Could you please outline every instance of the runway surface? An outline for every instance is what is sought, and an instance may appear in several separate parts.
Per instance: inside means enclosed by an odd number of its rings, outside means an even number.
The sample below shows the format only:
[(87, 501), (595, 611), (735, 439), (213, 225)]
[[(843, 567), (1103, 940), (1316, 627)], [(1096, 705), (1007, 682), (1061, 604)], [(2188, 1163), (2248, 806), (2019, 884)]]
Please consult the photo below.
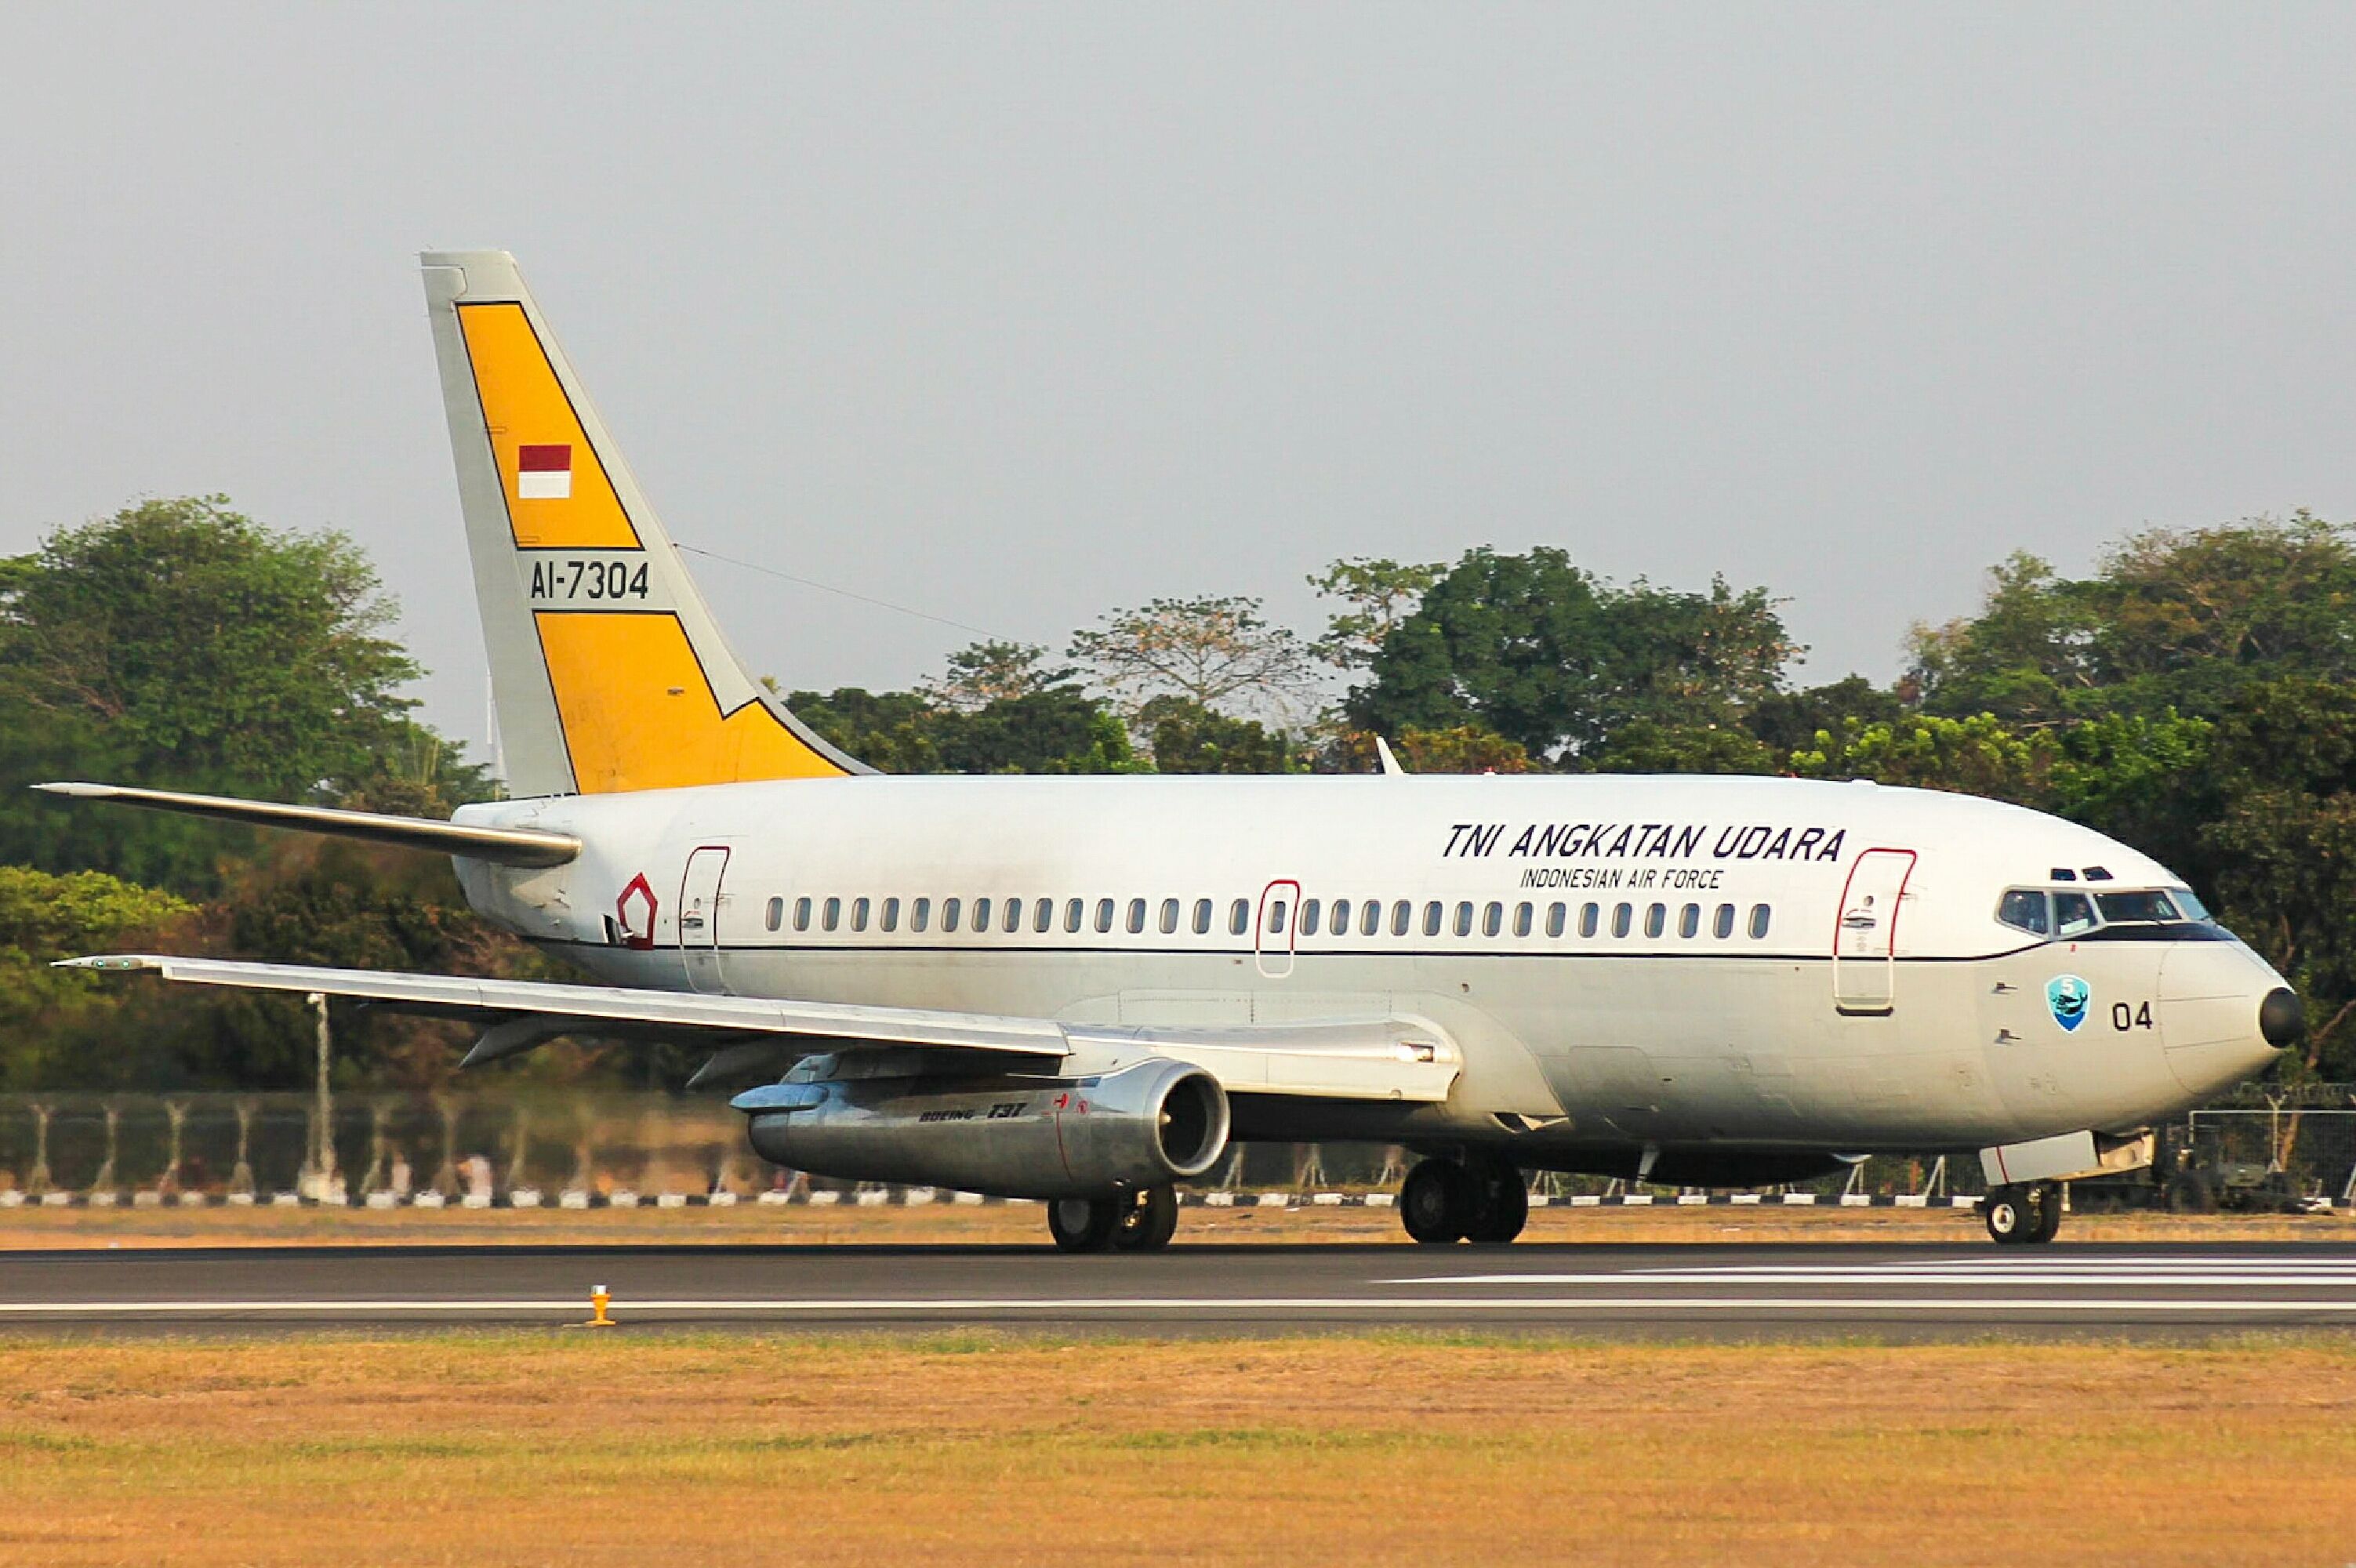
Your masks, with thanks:
[(2356, 1325), (2356, 1247), (2325, 1244), (2062, 1245), (2040, 1249), (1907, 1244), (1418, 1247), (1401, 1245), (1180, 1246), (1159, 1255), (1065, 1256), (1044, 1247), (403, 1246), (28, 1251), (0, 1253), (0, 1331), (66, 1326), (226, 1328), (268, 1333), (302, 1326), (555, 1326), (584, 1317), (592, 1287), (608, 1287), (624, 1324), (776, 1328), (972, 1325), (1173, 1332), (1266, 1332), (1343, 1325), (1600, 1331), (1772, 1334), (1862, 1328), (1904, 1332), (2096, 1330), (2114, 1333)]

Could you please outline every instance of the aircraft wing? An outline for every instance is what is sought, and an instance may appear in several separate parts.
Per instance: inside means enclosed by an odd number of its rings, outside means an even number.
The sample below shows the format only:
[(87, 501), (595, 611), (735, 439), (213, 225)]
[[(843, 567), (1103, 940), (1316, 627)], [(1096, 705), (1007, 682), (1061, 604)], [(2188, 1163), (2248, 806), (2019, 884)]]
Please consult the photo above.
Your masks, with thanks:
[(1127, 1050), (1194, 1062), (1208, 1070), (1231, 1092), (1427, 1102), (1444, 1101), (1462, 1067), (1460, 1049), (1436, 1025), (1412, 1016), (1372, 1016), (1260, 1026), (1181, 1027), (1066, 1024), (1044, 1018), (599, 986), (149, 955), (109, 955), (64, 961), (59, 967), (155, 973), (173, 982), (348, 997), (398, 1010), (477, 1020), (486, 1029), (462, 1066), (518, 1053), (566, 1034), (680, 1036), (723, 1044), (745, 1066), (756, 1042), (827, 1050), (850, 1046), (884, 1046), (1033, 1058), (1048, 1065), (1077, 1051)]

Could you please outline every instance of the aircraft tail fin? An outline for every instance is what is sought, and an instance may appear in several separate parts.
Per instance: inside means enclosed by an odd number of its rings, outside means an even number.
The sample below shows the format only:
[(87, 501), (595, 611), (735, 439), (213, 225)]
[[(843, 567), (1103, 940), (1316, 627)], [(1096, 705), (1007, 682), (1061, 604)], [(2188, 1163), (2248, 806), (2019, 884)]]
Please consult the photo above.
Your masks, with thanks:
[(753, 679), (726, 642), (662, 524), (632, 477), (507, 252), (426, 252), (421, 261), (511, 793), (519, 796), (608, 792), (759, 779), (837, 777), (871, 771), (819, 739)]

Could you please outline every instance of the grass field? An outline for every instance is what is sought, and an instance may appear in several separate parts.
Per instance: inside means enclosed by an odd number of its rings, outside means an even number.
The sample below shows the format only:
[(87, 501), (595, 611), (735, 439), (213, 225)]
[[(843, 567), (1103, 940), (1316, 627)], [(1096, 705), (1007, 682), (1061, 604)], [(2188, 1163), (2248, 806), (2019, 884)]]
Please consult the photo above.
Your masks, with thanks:
[(2340, 1563), (2356, 1555), (2356, 1498), (2348, 1434), (2356, 1420), (2356, 1338), (2223, 1339), (2198, 1346), (1611, 1344), (1370, 1335), (1273, 1341), (643, 1336), (622, 1331), (250, 1342), (0, 1340), (0, 1564), (590, 1563)]
[[(412, 1243), (676, 1244), (844, 1243), (1044, 1244), (1044, 1213), (1038, 1206), (936, 1207), (762, 1207), (567, 1210), (328, 1210), (289, 1208), (0, 1209), (0, 1250), (67, 1247)], [(1525, 1240), (1626, 1243), (1738, 1241), (1986, 1240), (1978, 1218), (1970, 1209), (1654, 1208), (1534, 1210)], [(2356, 1240), (2356, 1219), (2344, 1210), (2323, 1215), (2177, 1216), (2149, 1213), (2072, 1214), (2062, 1231), (2063, 1241)], [(1386, 1208), (1304, 1207), (1293, 1210), (1189, 1208), (1182, 1215), (1179, 1241), (1407, 1242), (1395, 1211)]]

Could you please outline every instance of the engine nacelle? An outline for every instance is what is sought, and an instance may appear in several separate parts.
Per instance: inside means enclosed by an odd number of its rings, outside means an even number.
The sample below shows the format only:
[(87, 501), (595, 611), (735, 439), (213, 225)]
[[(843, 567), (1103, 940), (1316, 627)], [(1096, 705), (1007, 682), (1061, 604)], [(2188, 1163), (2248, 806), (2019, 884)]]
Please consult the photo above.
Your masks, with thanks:
[(1212, 1168), (1227, 1146), (1230, 1120), (1226, 1094), (1213, 1075), (1192, 1064), (1155, 1059), (1098, 1076), (1065, 1079), (916, 1079), (889, 1078), (781, 1084), (739, 1096), (754, 1150), (775, 1163), (833, 1178), (948, 1187), (1004, 1197), (1091, 1197), (1198, 1176)]

